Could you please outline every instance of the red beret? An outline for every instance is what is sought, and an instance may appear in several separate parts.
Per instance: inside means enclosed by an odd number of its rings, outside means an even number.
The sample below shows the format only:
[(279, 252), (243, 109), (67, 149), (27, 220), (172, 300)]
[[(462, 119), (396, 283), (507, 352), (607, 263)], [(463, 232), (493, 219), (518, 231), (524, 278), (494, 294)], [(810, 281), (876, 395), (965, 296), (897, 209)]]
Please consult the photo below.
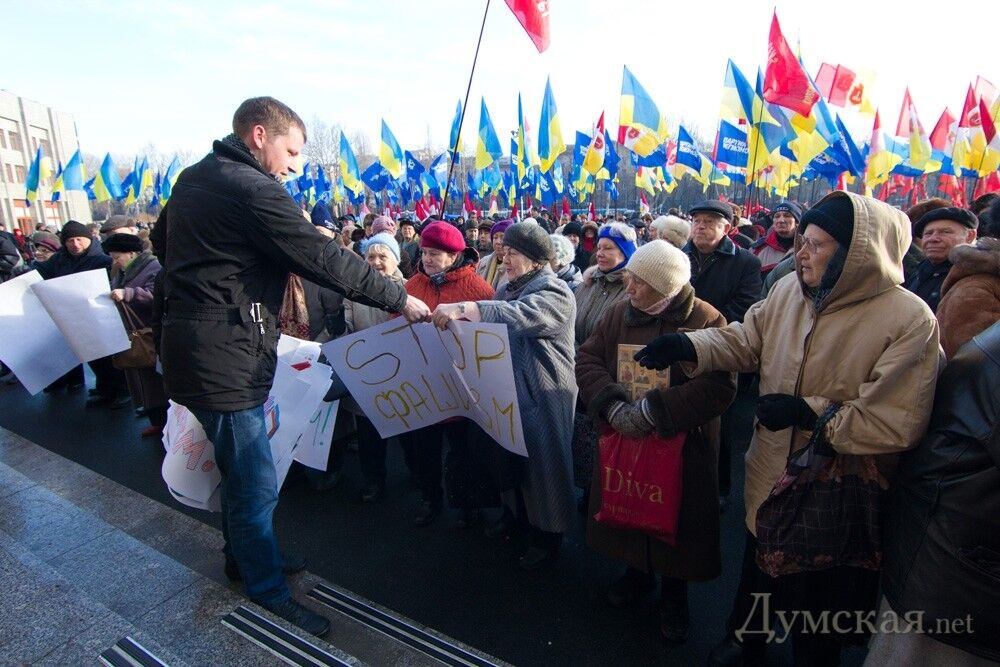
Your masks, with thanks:
[(436, 221), (423, 228), (420, 234), (420, 247), (437, 249), (445, 252), (456, 253), (462, 252), (466, 247), (466, 242), (463, 233), (455, 226), (443, 221)]

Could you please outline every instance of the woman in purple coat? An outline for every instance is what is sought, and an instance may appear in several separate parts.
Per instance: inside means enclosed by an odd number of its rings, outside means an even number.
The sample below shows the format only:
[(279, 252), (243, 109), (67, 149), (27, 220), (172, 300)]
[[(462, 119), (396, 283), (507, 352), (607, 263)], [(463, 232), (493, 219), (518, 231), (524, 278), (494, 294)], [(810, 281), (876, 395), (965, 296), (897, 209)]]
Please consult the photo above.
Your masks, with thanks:
[[(135, 314), (139, 328), (151, 326), (153, 315), (153, 291), (155, 279), (161, 268), (157, 259), (148, 251), (144, 251), (141, 239), (135, 235), (124, 233), (116, 233), (108, 237), (102, 244), (104, 251), (111, 256), (113, 263), (111, 269), (111, 299), (126, 306)], [(154, 367), (125, 369), (127, 384), (134, 406), (142, 406), (151, 425), (142, 431), (142, 437), (160, 437), (166, 421), (168, 403), (161, 376)]]

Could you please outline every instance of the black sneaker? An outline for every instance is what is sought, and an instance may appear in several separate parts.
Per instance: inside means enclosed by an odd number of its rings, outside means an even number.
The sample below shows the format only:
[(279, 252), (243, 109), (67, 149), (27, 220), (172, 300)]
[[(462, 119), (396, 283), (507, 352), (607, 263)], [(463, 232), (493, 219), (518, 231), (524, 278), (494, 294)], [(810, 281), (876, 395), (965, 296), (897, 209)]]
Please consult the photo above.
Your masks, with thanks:
[(319, 637), (324, 637), (330, 631), (330, 621), (325, 617), (315, 613), (302, 605), (293, 598), (289, 598), (283, 602), (273, 605), (261, 605), (266, 609), (277, 616), (313, 635)]
[(661, 635), (666, 642), (673, 644), (681, 644), (687, 640), (690, 628), (690, 621), (687, 600), (685, 596), (683, 599), (675, 600), (674, 599), (661, 601), (660, 616), (660, 629)]
[(481, 516), (478, 509), (463, 509), (461, 516), (455, 523), (456, 528), (463, 530), (474, 527), (480, 523)]
[(384, 486), (376, 483), (365, 484), (365, 486), (360, 493), (360, 500), (364, 503), (374, 503), (380, 500), (384, 493)]
[(126, 395), (124, 396), (120, 396), (114, 399), (109, 402), (108, 407), (113, 410), (116, 410), (124, 408), (127, 406), (131, 405), (131, 400), (130, 396)]

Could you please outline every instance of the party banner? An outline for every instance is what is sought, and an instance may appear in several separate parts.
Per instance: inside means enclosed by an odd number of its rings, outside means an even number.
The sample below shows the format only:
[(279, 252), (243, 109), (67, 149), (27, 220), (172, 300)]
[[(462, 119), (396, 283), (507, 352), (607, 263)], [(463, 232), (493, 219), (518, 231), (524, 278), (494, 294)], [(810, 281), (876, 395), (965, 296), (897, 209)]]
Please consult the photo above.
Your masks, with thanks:
[(107, 272), (104, 268), (87, 271), (34, 283), (32, 289), (62, 333), (70, 347), (81, 361), (91, 361), (129, 349), (130, 342), (117, 307), (109, 296), (111, 290)]
[(444, 332), (428, 323), (410, 324), (398, 318), (326, 343), (322, 347), (326, 359), (383, 438), (429, 426), (453, 417), (464, 417), (474, 420), (503, 447), (522, 456), (527, 456), (515, 387), (506, 324), (452, 322)]

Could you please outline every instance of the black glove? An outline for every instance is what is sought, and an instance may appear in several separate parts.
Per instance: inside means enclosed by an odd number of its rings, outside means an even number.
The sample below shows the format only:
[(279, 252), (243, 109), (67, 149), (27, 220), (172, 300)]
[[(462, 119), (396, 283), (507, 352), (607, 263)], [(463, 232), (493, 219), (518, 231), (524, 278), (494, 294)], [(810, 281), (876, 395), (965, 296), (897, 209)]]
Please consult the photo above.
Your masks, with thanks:
[(794, 426), (812, 430), (818, 417), (815, 413), (802, 398), (785, 394), (769, 394), (759, 397), (756, 414), (759, 422), (771, 431), (778, 431)]
[(654, 370), (663, 370), (675, 362), (686, 361), (693, 362), (697, 360), (697, 355), (693, 344), (687, 336), (683, 334), (672, 333), (662, 335), (654, 339), (641, 350), (634, 355), (634, 359), (643, 367)]

